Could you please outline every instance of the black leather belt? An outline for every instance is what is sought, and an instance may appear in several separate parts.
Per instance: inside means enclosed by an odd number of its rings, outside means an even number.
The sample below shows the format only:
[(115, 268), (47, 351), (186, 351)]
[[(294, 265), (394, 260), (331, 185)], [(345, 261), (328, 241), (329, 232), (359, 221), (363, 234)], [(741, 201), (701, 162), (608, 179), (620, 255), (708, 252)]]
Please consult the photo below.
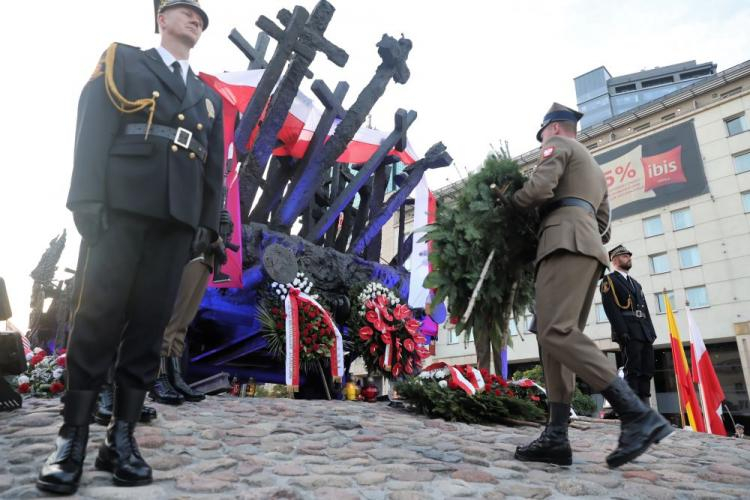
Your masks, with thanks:
[(641, 319), (645, 318), (646, 316), (644, 312), (640, 310), (635, 310), (637, 311), (623, 311), (622, 314), (624, 316), (635, 317)]
[(544, 218), (552, 212), (560, 208), (568, 206), (573, 206), (585, 209), (586, 211), (595, 216), (596, 212), (592, 204), (585, 200), (573, 197), (565, 197), (553, 201), (540, 208), (540, 217)]
[[(205, 147), (196, 140), (193, 139), (193, 132), (182, 127), (174, 128), (155, 124), (150, 127), (149, 134), (168, 139), (174, 144), (187, 150), (192, 151), (204, 163), (207, 157), (207, 151)], [(147, 128), (147, 123), (139, 123), (135, 124), (128, 124), (123, 132), (127, 135), (145, 135)]]

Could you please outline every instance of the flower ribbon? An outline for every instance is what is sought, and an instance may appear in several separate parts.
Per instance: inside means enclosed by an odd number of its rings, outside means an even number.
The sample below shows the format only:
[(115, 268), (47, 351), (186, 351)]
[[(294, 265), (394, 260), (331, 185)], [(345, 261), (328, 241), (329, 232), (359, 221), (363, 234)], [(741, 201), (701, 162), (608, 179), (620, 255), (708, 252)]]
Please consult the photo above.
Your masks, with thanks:
[(299, 390), (300, 341), (299, 320), (299, 310), (300, 304), (310, 304), (318, 310), (325, 323), (334, 333), (334, 342), (330, 349), (331, 374), (335, 382), (340, 381), (344, 374), (343, 343), (341, 334), (327, 311), (314, 299), (297, 288), (291, 287), (285, 299), (286, 320), (285, 324), (286, 338), (286, 384), (291, 387), (295, 393)]

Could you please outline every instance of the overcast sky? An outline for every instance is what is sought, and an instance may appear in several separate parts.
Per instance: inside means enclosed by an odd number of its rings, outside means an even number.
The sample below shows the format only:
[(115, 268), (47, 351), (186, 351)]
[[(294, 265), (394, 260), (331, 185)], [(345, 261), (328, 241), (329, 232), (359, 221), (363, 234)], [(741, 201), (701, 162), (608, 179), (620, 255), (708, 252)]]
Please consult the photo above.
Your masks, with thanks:
[[(349, 63), (340, 69), (319, 55), (310, 69), (332, 89), (339, 80), (347, 80), (351, 87), (344, 106), (350, 105), (380, 62), (375, 45), (384, 33), (411, 38), (413, 46), (408, 62), (412, 76), (404, 86), (391, 83), (371, 114), (374, 127), (390, 131), (397, 107), (416, 110), (419, 114), (408, 135), (418, 154), (442, 139), (457, 164), (429, 174), (430, 187), (436, 188), (478, 167), (493, 142), (508, 141), (513, 156), (537, 147), (534, 137), (544, 112), (554, 100), (575, 107), (573, 78), (603, 64), (615, 76), (689, 60), (717, 62), (719, 72), (750, 58), (750, 2), (746, 1), (538, 1), (534, 2), (381, 0), (377, 1), (332, 0), (337, 9), (326, 35), (349, 53)], [(113, 40), (149, 49), (159, 43), (153, 32), (152, 0), (42, 0), (34, 2), (6, 2), (3, 6), (3, 27), (0, 31), (4, 80), (0, 185), (0, 273), (9, 287), (14, 323), (26, 329), (31, 280), (28, 276), (52, 238), (67, 227), (69, 241), (59, 267), (75, 267), (79, 240), (65, 203), (70, 179), (77, 98), (101, 54)], [(261, 13), (273, 19), (280, 7), (293, 8), (293, 1), (259, 0), (202, 0), (211, 24), (191, 56), (193, 70), (214, 73), (246, 69), (247, 60), (226, 38), (235, 27), (250, 41), (256, 41), (255, 21)], [(299, 1), (310, 12), (314, 1)]]

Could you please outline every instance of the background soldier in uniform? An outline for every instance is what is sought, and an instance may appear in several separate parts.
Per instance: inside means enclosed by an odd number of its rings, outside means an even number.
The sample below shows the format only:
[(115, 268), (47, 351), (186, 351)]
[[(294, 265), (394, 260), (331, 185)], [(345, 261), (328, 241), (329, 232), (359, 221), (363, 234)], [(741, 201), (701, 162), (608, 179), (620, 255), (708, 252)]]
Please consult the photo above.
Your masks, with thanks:
[(172, 310), (181, 274), (188, 259), (191, 240), (206, 248), (217, 238), (221, 197), (223, 153), (223, 133), (220, 97), (204, 85), (189, 68), (187, 57), (209, 22), (197, 0), (163, 0), (157, 10), (162, 46), (148, 51), (113, 43), (100, 61), (80, 97), (75, 141), (74, 166), (67, 204), (83, 239), (78, 264), (80, 284), (69, 341), (64, 420), (53, 452), (43, 466), (36, 484), (42, 490), (68, 494), (77, 490), (87, 446), (89, 417), (112, 360), (116, 357), (113, 414), (95, 464), (98, 469), (111, 471), (116, 485), (130, 486), (151, 483), (152, 471), (140, 454), (133, 433), (145, 396), (156, 375), (163, 332)]
[(627, 273), (632, 268), (631, 253), (621, 244), (609, 251), (609, 256), (615, 270), (603, 278), (600, 288), (603, 306), (611, 326), (612, 340), (620, 345), (620, 349), (625, 362), (624, 367), (625, 379), (633, 390), (641, 399), (646, 406), (650, 406), (650, 386), (654, 371), (654, 356), (652, 344), (657, 339), (641, 285)]
[(665, 419), (645, 406), (616, 372), (605, 356), (583, 332), (598, 281), (609, 262), (603, 243), (608, 242), (610, 216), (606, 181), (601, 170), (587, 149), (576, 140), (576, 125), (582, 114), (555, 102), (545, 116), (536, 138), (542, 143), (539, 164), (524, 186), (515, 193), (510, 201), (519, 208), (539, 208), (541, 221), (536, 263), (537, 269), (535, 302), (538, 334), (550, 411), (549, 423), (539, 438), (526, 446), (518, 447), (515, 456), (518, 460), (547, 462), (568, 465), (573, 461), (567, 433), (570, 406), (577, 374), (593, 389), (608, 399), (621, 418), (622, 429), (617, 449), (606, 458), (610, 467), (617, 467), (639, 456), (652, 444), (669, 435), (673, 430)]

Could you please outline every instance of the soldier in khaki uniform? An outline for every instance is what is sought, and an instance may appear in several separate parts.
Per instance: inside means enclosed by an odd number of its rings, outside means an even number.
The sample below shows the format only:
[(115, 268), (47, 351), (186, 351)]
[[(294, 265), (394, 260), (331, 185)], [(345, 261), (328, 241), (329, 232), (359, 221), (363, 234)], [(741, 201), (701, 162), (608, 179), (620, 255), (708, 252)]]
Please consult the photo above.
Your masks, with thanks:
[(568, 421), (576, 374), (608, 400), (621, 417), (622, 428), (618, 448), (606, 458), (609, 466), (616, 467), (636, 458), (652, 444), (672, 433), (672, 428), (664, 418), (644, 405), (617, 373), (606, 357), (583, 332), (598, 281), (610, 261), (603, 244), (608, 241), (610, 214), (606, 181), (600, 168), (586, 148), (576, 140), (576, 125), (582, 114), (555, 102), (546, 115), (536, 138), (542, 143), (539, 164), (522, 188), (515, 193), (510, 201), (517, 207), (528, 209), (538, 208), (540, 213), (539, 242), (536, 259), (536, 308), (538, 335), (550, 409), (550, 419), (541, 436), (530, 444), (517, 449), (515, 456), (518, 460), (547, 462), (568, 465), (572, 463), (572, 454), (567, 435)]

